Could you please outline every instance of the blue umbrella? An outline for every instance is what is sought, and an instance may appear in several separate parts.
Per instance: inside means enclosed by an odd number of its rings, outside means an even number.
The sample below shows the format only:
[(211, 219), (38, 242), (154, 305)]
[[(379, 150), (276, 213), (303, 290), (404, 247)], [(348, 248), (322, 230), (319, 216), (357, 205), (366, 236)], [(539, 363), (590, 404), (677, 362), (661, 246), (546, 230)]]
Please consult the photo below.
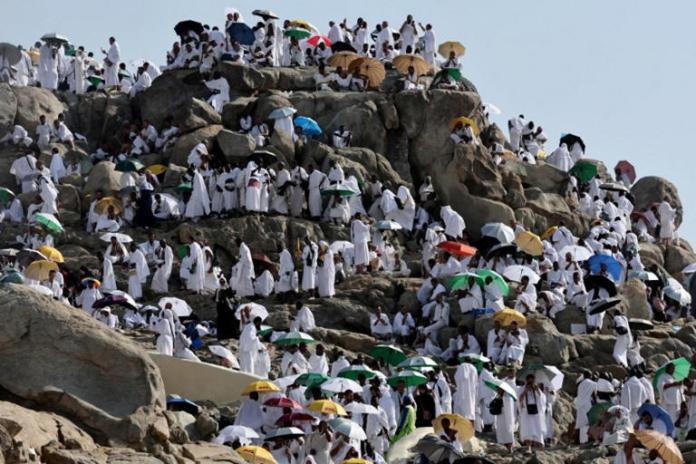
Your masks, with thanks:
[(623, 269), (621, 264), (615, 259), (608, 255), (604, 255), (598, 254), (594, 255), (587, 261), (593, 274), (598, 274), (600, 271), (602, 265), (605, 265), (608, 273), (613, 277), (615, 281), (619, 280)]
[(639, 409), (637, 413), (639, 417), (646, 413), (650, 414), (653, 419), (653, 421), (657, 420), (661, 420), (665, 425), (666, 430), (668, 436), (672, 436), (674, 431), (674, 425), (672, 420), (669, 414), (666, 410), (655, 404), (651, 403), (644, 403)]
[(239, 22), (235, 22), (228, 27), (227, 31), (232, 41), (235, 41), (242, 45), (251, 45), (255, 42), (255, 37), (254, 33), (249, 26), (244, 23)]
[(268, 119), (279, 119), (291, 116), (297, 112), (297, 110), (291, 107), (281, 107), (275, 109), (269, 114)]
[(322, 130), (316, 121), (308, 117), (303, 116), (299, 116), (294, 119), (294, 123), (297, 127), (301, 128), (303, 134), (309, 136), (318, 136), (322, 134)]

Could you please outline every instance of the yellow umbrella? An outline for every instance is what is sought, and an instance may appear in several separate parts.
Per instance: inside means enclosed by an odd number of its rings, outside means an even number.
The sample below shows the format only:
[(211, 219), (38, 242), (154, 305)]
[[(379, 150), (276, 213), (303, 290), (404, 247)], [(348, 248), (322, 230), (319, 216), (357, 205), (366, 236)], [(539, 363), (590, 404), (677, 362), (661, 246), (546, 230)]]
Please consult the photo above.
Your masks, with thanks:
[(550, 227), (541, 235), (541, 239), (543, 240), (547, 240), (560, 228), (557, 226), (554, 226)]
[(376, 59), (363, 57), (351, 62), (348, 69), (352, 73), (357, 72), (368, 80), (368, 87), (377, 88), (384, 79), (386, 75), (385, 69), (382, 63)]
[(324, 414), (335, 414), (341, 416), (347, 416), (347, 413), (343, 407), (339, 404), (329, 400), (318, 400), (311, 403), (307, 406), (307, 409), (312, 411), (317, 412)]
[(449, 58), (451, 52), (454, 52), (457, 57), (461, 56), (465, 54), (466, 49), (464, 45), (457, 41), (448, 41), (441, 44), (438, 48), (438, 53), (445, 58)]
[(521, 313), (513, 309), (509, 308), (504, 308), (503, 310), (496, 312), (493, 316), (494, 321), (499, 321), (502, 326), (505, 327), (509, 326), (511, 323), (516, 322), (520, 328), (526, 326), (527, 321), (525, 316)]
[(46, 256), (47, 260), (57, 263), (64, 263), (64, 258), (61, 252), (55, 248), (46, 245), (42, 245), (38, 250), (42, 255)]
[(398, 56), (392, 60), (392, 64), (397, 70), (403, 74), (407, 74), (409, 67), (413, 67), (418, 76), (426, 74), (430, 71), (430, 66), (420, 55), (406, 54)]
[(161, 164), (154, 164), (147, 167), (146, 170), (152, 174), (156, 176), (157, 176), (165, 172), (169, 168), (165, 165)]
[(111, 205), (114, 209), (114, 213), (119, 214), (123, 209), (120, 200), (112, 196), (107, 196), (98, 201), (95, 206), (95, 211), (99, 214), (106, 214)]
[(648, 450), (655, 449), (666, 464), (684, 464), (684, 459), (679, 448), (671, 438), (654, 430), (643, 430), (634, 432), (636, 437)]
[(476, 136), (480, 133), (477, 123), (473, 119), (466, 117), (461, 117), (455, 118), (450, 121), (450, 129), (454, 129), (456, 127), (460, 124), (464, 126), (465, 125), (469, 125)]
[(515, 238), (515, 242), (520, 249), (526, 253), (532, 256), (542, 256), (544, 249), (542, 239), (537, 235), (531, 232), (527, 231), (522, 231), (517, 234)]
[(353, 52), (347, 51), (344, 51), (333, 54), (329, 59), (327, 63), (331, 66), (336, 68), (340, 67), (347, 70), (352, 62), (360, 58), (358, 54)]
[(274, 458), (271, 452), (262, 447), (249, 445), (250, 446), (243, 446), (235, 450), (245, 461), (251, 464), (277, 464), (277, 462)]
[(290, 20), (289, 27), (293, 28), (297, 27), (305, 29), (309, 31), (318, 31), (316, 27), (307, 21), (303, 19), (295, 19), (291, 21)]
[(33, 280), (42, 281), (48, 279), (50, 271), (59, 271), (58, 265), (54, 262), (46, 260), (38, 260), (33, 262), (25, 269), (24, 273), (25, 277)]
[(246, 386), (242, 392), (243, 396), (253, 392), (262, 393), (281, 392), (280, 388), (271, 382), (264, 380), (253, 382)]
[(474, 427), (470, 420), (463, 417), (457, 414), (441, 414), (433, 421), (433, 425), (435, 433), (439, 433), (443, 430), (442, 419), (448, 419), (450, 423), (450, 428), (457, 431), (457, 440), (463, 443), (471, 439), (474, 435)]

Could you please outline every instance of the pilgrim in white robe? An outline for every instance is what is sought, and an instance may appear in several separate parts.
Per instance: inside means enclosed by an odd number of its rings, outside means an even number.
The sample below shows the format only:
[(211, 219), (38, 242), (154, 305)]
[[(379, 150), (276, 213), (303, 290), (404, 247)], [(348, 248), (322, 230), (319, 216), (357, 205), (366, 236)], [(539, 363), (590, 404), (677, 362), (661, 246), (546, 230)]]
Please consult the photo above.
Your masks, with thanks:
[(290, 253), (287, 249), (283, 249), (280, 254), (279, 259), (280, 264), (279, 267), (279, 275), (275, 290), (278, 293), (283, 293), (297, 290), (296, 280), (297, 281), (294, 262)]
[(58, 86), (59, 73), (58, 72), (58, 65), (59, 55), (57, 50), (45, 42), (39, 49), (40, 57), (39, 56), (38, 76), (38, 80), (42, 88), (52, 90), (56, 90)]
[(467, 363), (461, 363), (458, 367), (455, 373), (455, 377), (456, 391), (453, 396), (453, 412), (462, 416), (472, 421), (476, 420), (476, 403), (478, 379), (478, 374), (475, 367), (471, 364)]
[(160, 314), (159, 319), (155, 324), (154, 328), (158, 336), (156, 340), (156, 348), (158, 353), (169, 356), (173, 356), (174, 352), (174, 336), (176, 332), (174, 320), (174, 314), (171, 309), (165, 308)]
[(156, 293), (163, 294), (168, 293), (168, 281), (171, 275), (174, 255), (171, 247), (167, 245), (159, 252), (161, 257), (156, 259), (156, 265), (157, 267), (151, 283), (151, 290)]
[(310, 242), (309, 244), (305, 244), (302, 254), (303, 271), (302, 274), (302, 291), (312, 291), (316, 286), (316, 277), (318, 254), (318, 247), (316, 243)]
[(234, 267), (233, 273), (236, 278), (232, 283), (232, 287), (236, 292), (237, 296), (242, 297), (249, 297), (254, 295), (254, 287), (253, 280), (255, 277), (253, 261), (250, 250), (245, 243), (241, 243), (239, 250), (239, 258)]
[(230, 87), (228, 81), (223, 77), (210, 80), (205, 82), (207, 87), (215, 92), (207, 100), (216, 112), (221, 113), (225, 103), (229, 102), (229, 95)]
[(195, 292), (199, 292), (203, 289), (205, 281), (205, 258), (201, 246), (197, 242), (193, 241), (190, 245), (190, 253), (191, 255), (193, 268), (187, 280), (187, 288)]
[(113, 290), (117, 290), (117, 286), (116, 284), (112, 261), (105, 256), (102, 263), (101, 289), (104, 291)]
[[(518, 401), (519, 405), (520, 440), (523, 442), (528, 441), (534, 442), (543, 445), (546, 432), (546, 424), (544, 411), (546, 410), (546, 398), (544, 393), (539, 390), (525, 393), (522, 397), (521, 401)], [(530, 414), (528, 406), (533, 404), (536, 405), (537, 414)]]
[(321, 265), (317, 265), (316, 277), (318, 292), (320, 297), (333, 297), (335, 294), (335, 265), (333, 257), (333, 252), (329, 249), (327, 244), (323, 244), (326, 246), (326, 250), (324, 254), (317, 259), (321, 261)]
[(260, 296), (264, 298), (270, 296), (273, 291), (275, 282), (271, 273), (269, 270), (265, 270), (261, 275), (257, 277), (253, 284), (254, 290), (255, 295)]
[(355, 266), (366, 266), (369, 262), (369, 249), (368, 242), (370, 242), (370, 226), (359, 219), (354, 219), (351, 224), (351, 239), (354, 246), (353, 257), (353, 262)]
[(441, 207), (440, 214), (445, 226), (445, 235), (458, 239), (463, 237), (463, 231), (465, 230), (466, 226), (463, 218), (448, 205)]
[(240, 368), (243, 372), (252, 373), (254, 372), (254, 367), (259, 350), (262, 345), (257, 335), (257, 330), (253, 323), (248, 323), (243, 329), (240, 338), (240, 345), (239, 358)]
[(315, 169), (309, 176), (309, 187), (308, 185), (309, 193), (309, 206), (310, 216), (313, 218), (317, 218), (321, 216), (322, 212), (322, 204), (321, 189), (328, 181), (326, 175), (320, 171)]
[(104, 85), (107, 87), (112, 86), (117, 86), (119, 83), (118, 72), (118, 68), (120, 60), (120, 49), (118, 44), (115, 40), (110, 46), (104, 61), (104, 75), (105, 81)]
[(571, 157), (566, 144), (564, 143), (557, 148), (546, 158), (546, 162), (551, 165), (564, 172), (568, 172), (572, 167), (574, 163)]
[(185, 217), (190, 218), (198, 218), (202, 216), (206, 216), (210, 214), (210, 198), (203, 177), (199, 171), (195, 169), (193, 176), (192, 184), (193, 188), (190, 198), (186, 206)]

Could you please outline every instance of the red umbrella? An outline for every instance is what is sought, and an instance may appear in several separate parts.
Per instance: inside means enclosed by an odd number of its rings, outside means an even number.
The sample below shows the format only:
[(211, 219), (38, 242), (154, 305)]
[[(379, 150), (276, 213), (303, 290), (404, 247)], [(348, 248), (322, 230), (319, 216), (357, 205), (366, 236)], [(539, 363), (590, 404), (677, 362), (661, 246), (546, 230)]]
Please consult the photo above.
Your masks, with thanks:
[(451, 254), (453, 254), (466, 257), (475, 255), (478, 249), (462, 243), (450, 241), (445, 241), (437, 245), (438, 248)]
[(629, 162), (625, 160), (621, 160), (623, 161), (619, 161), (615, 167), (615, 172), (626, 175), (631, 183), (635, 182), (636, 176), (635, 167)]
[(298, 422), (305, 422), (312, 421), (316, 419), (316, 417), (312, 415), (304, 413), (299, 413), (295, 412), (293, 413), (285, 414), (277, 420), (276, 425), (287, 424)]
[(331, 47), (331, 42), (328, 37), (327, 37), (323, 35), (315, 35), (307, 39), (307, 43), (312, 46), (317, 47), (320, 42), (324, 43), (326, 47)]
[(266, 270), (269, 270), (274, 276), (277, 275), (277, 269), (276, 264), (271, 261), (269, 257), (264, 254), (259, 252), (254, 252), (256, 253), (252, 253), (252, 259), (254, 266), (256, 274), (260, 274)]
[(264, 406), (283, 408), (297, 409), (301, 409), (304, 407), (299, 403), (284, 396), (282, 397), (278, 397), (272, 398), (264, 402)]

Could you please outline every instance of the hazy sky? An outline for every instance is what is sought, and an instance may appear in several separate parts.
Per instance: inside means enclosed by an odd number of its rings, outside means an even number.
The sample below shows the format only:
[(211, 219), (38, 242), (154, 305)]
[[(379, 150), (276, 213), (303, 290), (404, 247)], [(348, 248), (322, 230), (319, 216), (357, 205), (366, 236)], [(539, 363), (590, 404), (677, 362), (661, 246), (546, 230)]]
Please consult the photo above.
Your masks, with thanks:
[(499, 124), (519, 112), (543, 126), (550, 140), (547, 149), (555, 148), (560, 132), (572, 132), (582, 136), (588, 145), (588, 156), (604, 160), (611, 170), (618, 160), (627, 159), (635, 164), (639, 175), (661, 175), (676, 183), (685, 207), (685, 222), (680, 233), (686, 238), (696, 237), (696, 207), (691, 207), (689, 199), (696, 191), (696, 163), (692, 162), (690, 128), (695, 122), (696, 37), (692, 23), (696, 13), (696, 1), (682, 0), (668, 2), (587, 0), (480, 1), (476, 2), (458, 0), (416, 1), (352, 0), (348, 2), (268, 0), (227, 2), (216, 0), (150, 0), (135, 2), (68, 0), (55, 1), (3, 0), (3, 13), (0, 17), (0, 40), (30, 45), (45, 32), (54, 31), (68, 36), (72, 42), (95, 52), (106, 46), (109, 34), (117, 37), (125, 60), (144, 58), (163, 64), (166, 51), (176, 39), (172, 28), (178, 20), (191, 18), (213, 25), (223, 26), (225, 6), (237, 7), (249, 22), (253, 8), (272, 8), (282, 18), (304, 18), (326, 32), (328, 20), (347, 18), (351, 25), (360, 15), (372, 26), (385, 18), (396, 28), (410, 12), (420, 22), (433, 24), (438, 42), (457, 39), (467, 46), (462, 71), (478, 88), (484, 101), (496, 104), (503, 112)]

